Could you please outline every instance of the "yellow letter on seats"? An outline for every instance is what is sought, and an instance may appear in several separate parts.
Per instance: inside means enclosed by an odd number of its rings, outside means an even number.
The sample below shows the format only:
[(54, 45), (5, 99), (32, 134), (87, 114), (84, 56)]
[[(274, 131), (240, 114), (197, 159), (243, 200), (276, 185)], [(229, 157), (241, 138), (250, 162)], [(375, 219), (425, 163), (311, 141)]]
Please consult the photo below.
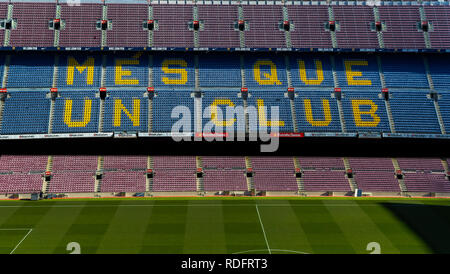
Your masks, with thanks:
[(307, 79), (305, 64), (306, 63), (302, 60), (298, 60), (300, 77), (301, 81), (305, 83), (307, 85), (319, 85), (323, 82), (324, 78), (323, 71), (322, 62), (319, 60), (315, 60), (316, 69), (317, 79)]
[(87, 80), (86, 80), (88, 85), (92, 85), (93, 84), (94, 74), (94, 58), (92, 57), (88, 57), (85, 62), (81, 65), (80, 65), (76, 59), (70, 56), (68, 59), (67, 77), (66, 79), (67, 85), (73, 85), (74, 77), (74, 73), (75, 67), (81, 75), (87, 67)]
[(91, 118), (91, 114), (92, 100), (88, 99), (84, 99), (84, 109), (83, 120), (81, 121), (72, 121), (72, 108), (73, 102), (70, 98), (65, 101), (64, 122), (68, 127), (84, 127), (90, 122)]
[(136, 79), (122, 79), (123, 76), (131, 76), (132, 72), (129, 70), (124, 70), (122, 66), (125, 65), (138, 65), (140, 60), (136, 59), (117, 59), (115, 63), (115, 84), (118, 85), (138, 85), (140, 80)]
[(173, 79), (166, 77), (162, 77), (162, 81), (166, 84), (182, 85), (186, 83), (188, 79), (187, 74), (187, 70), (183, 68), (169, 68), (169, 66), (174, 66), (187, 67), (187, 63), (185, 60), (181, 59), (167, 59), (162, 62), (162, 69), (164, 73), (171, 74), (178, 74), (180, 75), (180, 79)]
[(217, 119), (218, 106), (221, 105), (226, 105), (234, 107), (236, 105), (229, 99), (215, 99), (211, 105), (211, 119), (216, 126), (223, 127), (227, 127), (231, 126), (236, 122), (236, 118), (231, 119), (223, 121)]
[[(380, 118), (376, 113), (378, 106), (371, 100), (352, 100), (352, 106), (353, 108), (355, 125), (358, 127), (375, 127), (379, 124), (380, 120)], [(361, 119), (361, 115), (369, 115), (374, 119), (371, 121), (364, 121)], [(366, 105), (371, 107), (372, 108), (368, 111), (361, 111), (360, 108), (361, 105)]]
[(312, 126), (323, 127), (328, 126), (330, 123), (332, 119), (330, 108), (329, 101), (328, 99), (322, 99), (322, 102), (324, 114), (324, 120), (314, 120), (313, 114), (312, 111), (311, 100), (309, 99), (304, 99), (304, 103), (306, 119)]
[[(277, 69), (275, 64), (270, 60), (260, 60), (256, 61), (253, 67), (253, 73), (255, 81), (259, 83), (261, 85), (281, 85), (282, 83), (278, 80), (277, 73)], [(269, 66), (270, 68), (270, 73), (264, 73), (264, 78), (266, 79), (261, 79), (261, 66)]]
[(114, 112), (114, 126), (116, 127), (120, 127), (121, 125), (121, 115), (122, 111), (126, 114), (133, 123), (133, 126), (139, 126), (140, 124), (140, 100), (134, 97), (133, 102), (133, 114), (130, 114), (130, 113), (125, 107), (122, 103), (122, 99), (115, 99)]
[(281, 120), (282, 121), (267, 121), (264, 106), (264, 100), (262, 99), (257, 99), (258, 113), (259, 122), (260, 126), (264, 126), (268, 127), (273, 126), (283, 127), (285, 124), (285, 122)]
[(344, 62), (345, 66), (346, 74), (348, 85), (372, 85), (372, 84), (371, 80), (362, 80), (354, 79), (354, 77), (358, 77), (362, 76), (362, 72), (360, 71), (354, 71), (352, 70), (352, 66), (368, 66), (368, 61), (366, 60), (345, 60)]

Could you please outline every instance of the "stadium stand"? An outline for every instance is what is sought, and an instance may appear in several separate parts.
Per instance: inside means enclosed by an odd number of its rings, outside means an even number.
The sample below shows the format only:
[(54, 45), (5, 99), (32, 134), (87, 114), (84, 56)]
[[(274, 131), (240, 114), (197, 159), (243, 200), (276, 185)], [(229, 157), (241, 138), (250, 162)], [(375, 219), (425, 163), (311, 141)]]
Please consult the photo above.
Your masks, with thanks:
[[(147, 192), (152, 194), (183, 192), (215, 193), (224, 191), (237, 192), (245, 192), (254, 188), (255, 191), (287, 193), (302, 193), (306, 195), (323, 195), (330, 192), (335, 192), (339, 195), (350, 195), (357, 188), (375, 195), (399, 196), (404, 194), (415, 196), (429, 196), (431, 192), (443, 195), (450, 193), (450, 183), (444, 163), (448, 159), (430, 158), (375, 158), (353, 157), (346, 158), (332, 157), (295, 157), (249, 156), (249, 164), (243, 156), (199, 156), (200, 165), (195, 156), (133, 156), (129, 155), (119, 156), (79, 156), (57, 155), (51, 157), (45, 156), (23, 156), (1, 155), (0, 160), (0, 193), (58, 193), (90, 195), (93, 193), (106, 194), (125, 192), (132, 194)], [(196, 173), (203, 175), (196, 179)], [(246, 173), (253, 175), (247, 178)]]
[(357, 184), (358, 188), (363, 189), (366, 191), (383, 192), (400, 192), (399, 184), (395, 176), (395, 172), (393, 164), (391, 159), (387, 158), (355, 158), (349, 157), (349, 161), (355, 180)]
[(96, 28), (97, 22), (98, 20), (102, 19), (102, 5), (98, 3), (83, 3), (79, 5), (61, 5), (61, 18), (65, 23), (65, 28), (60, 31), (59, 46), (66, 47), (100, 47), (102, 38), (101, 31)]
[[(393, 92), (390, 100), (392, 111), (392, 115), (398, 132), (431, 133), (439, 133), (441, 132), (434, 105), (432, 100), (428, 98), (426, 93), (420, 92)], [(416, 112), (420, 110), (420, 115)]]
[(335, 6), (333, 9), (334, 18), (339, 24), (339, 31), (336, 32), (337, 46), (343, 48), (379, 48), (379, 45), (376, 32), (371, 30), (371, 23), (375, 21), (374, 15), (372, 7), (364, 6)]
[(138, 3), (125, 4), (113, 3), (107, 3), (108, 16), (108, 20), (110, 20), (112, 25), (111, 29), (107, 31), (107, 46), (112, 47), (146, 47), (148, 44), (148, 31), (144, 29), (144, 23), (148, 17), (148, 10), (147, 5)]
[(386, 48), (425, 48), (425, 43), (423, 33), (418, 28), (418, 23), (420, 23), (420, 14), (418, 6), (378, 6), (380, 20), (385, 22), (388, 28), (383, 32), (383, 38)]
[[(448, 50), (450, 46), (450, 8), (447, 2), (435, 2), (383, 1), (376, 5), (364, 2), (341, 2), (289, 1), (270, 3), (254, 2), (217, 4), (210, 1), (182, 2), (131, 0), (127, 2), (90, 0), (77, 5), (69, 5), (68, 1), (0, 1), (0, 38), (2, 42), (0, 56), (0, 139), (38, 136), (35, 138), (91, 136), (102, 133), (139, 136), (166, 136), (181, 117), (190, 122), (183, 132), (198, 133), (194, 121), (199, 121), (203, 129), (213, 120), (214, 132), (221, 128), (252, 132), (276, 122), (281, 133), (311, 133), (315, 136), (361, 136), (372, 133), (378, 138), (405, 137), (450, 138), (450, 77)], [(357, 188), (366, 192), (431, 196), (435, 193), (450, 193), (448, 162), (443, 159), (300, 157), (228, 157), (161, 156), (22, 156), (0, 155), (0, 193), (125, 193), (250, 191), (303, 193), (317, 195), (332, 191), (348, 196)], [(238, 115), (230, 120), (225, 116), (227, 106), (256, 107), (257, 112), (246, 119)], [(272, 107), (279, 107), (278, 121), (272, 121)], [(224, 116), (217, 118), (218, 108)]]
[(233, 28), (229, 27), (236, 23), (239, 16), (238, 14), (238, 10), (235, 6), (213, 5), (200, 5), (198, 8), (198, 16), (201, 21), (203, 21), (204, 29), (199, 32), (199, 45), (201, 48), (206, 47), (235, 48), (240, 46), (239, 32)]
[(31, 46), (44, 47), (54, 47), (54, 31), (49, 28), (49, 21), (53, 21), (55, 19), (56, 11), (56, 3), (45, 3), (15, 2), (13, 8), (13, 17), (17, 23), (17, 28), (11, 31), (10, 45), (16, 47), (27, 47)]

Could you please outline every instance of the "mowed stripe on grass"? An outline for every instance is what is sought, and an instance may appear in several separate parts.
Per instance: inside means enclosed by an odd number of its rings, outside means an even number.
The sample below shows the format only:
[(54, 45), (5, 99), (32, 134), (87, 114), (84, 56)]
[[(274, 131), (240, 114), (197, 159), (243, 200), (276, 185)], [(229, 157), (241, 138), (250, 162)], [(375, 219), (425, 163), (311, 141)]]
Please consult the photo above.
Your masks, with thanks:
[[(23, 202), (0, 201), (0, 229), (29, 228), (34, 229), (20, 244), (14, 253), (70, 253), (66, 249), (68, 242), (79, 242), (82, 253), (265, 253), (273, 253), (370, 253), (365, 249), (369, 242), (380, 242), (382, 253), (420, 253), (447, 252), (444, 245), (450, 241), (450, 221), (449, 200), (393, 200), (291, 199), (198, 199), (109, 200), (74, 200)], [(10, 253), (28, 231), (0, 231), (0, 253)], [(440, 226), (433, 229), (432, 225)]]

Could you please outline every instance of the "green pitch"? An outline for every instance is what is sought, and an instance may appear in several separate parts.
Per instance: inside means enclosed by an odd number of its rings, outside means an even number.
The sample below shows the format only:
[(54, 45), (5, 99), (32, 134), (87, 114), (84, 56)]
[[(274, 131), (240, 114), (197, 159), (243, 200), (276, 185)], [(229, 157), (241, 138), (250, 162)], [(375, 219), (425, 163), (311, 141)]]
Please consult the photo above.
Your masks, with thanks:
[(166, 198), (142, 199), (53, 200), (37, 201), (0, 201), (0, 253), (70, 253), (66, 246), (72, 242), (78, 243), (82, 253), (246, 253), (252, 254), (285, 253), (370, 253), (366, 246), (372, 242), (378, 243), (381, 253), (450, 253), (450, 199), (419, 199), (281, 198)]

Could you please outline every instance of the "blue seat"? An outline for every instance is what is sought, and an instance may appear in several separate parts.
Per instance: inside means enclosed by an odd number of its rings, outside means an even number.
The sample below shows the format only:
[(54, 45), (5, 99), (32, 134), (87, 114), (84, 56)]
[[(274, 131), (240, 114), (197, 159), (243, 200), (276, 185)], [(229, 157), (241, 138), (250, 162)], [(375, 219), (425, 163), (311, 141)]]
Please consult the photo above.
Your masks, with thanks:
[(55, 101), (55, 107), (54, 111), (52, 133), (85, 133), (98, 132), (100, 98), (95, 96), (95, 91), (60, 91), (60, 96)]
[[(203, 116), (202, 121), (203, 130), (207, 124), (211, 122), (215, 125), (210, 129), (217, 132), (221, 126), (223, 132), (231, 130), (235, 132), (239, 131), (244, 133), (245, 129), (245, 119), (240, 119), (243, 115), (243, 100), (237, 96), (238, 92), (233, 91), (219, 90), (208, 90), (203, 92), (202, 103), (202, 114)], [(227, 119), (227, 106), (236, 107), (241, 107), (242, 112), (237, 112), (242, 115), (235, 115), (231, 118)], [(212, 113), (211, 112), (215, 110), (215, 105), (217, 108), (217, 115), (216, 119), (212, 120)], [(219, 112), (222, 116), (220, 118)], [(239, 109), (233, 109), (237, 111)], [(230, 119), (236, 119), (233, 121)], [(208, 107), (210, 108), (208, 112)]]
[(148, 54), (141, 52), (132, 52), (128, 53), (116, 53), (107, 55), (106, 70), (106, 76), (105, 87), (113, 87), (117, 86), (124, 87), (147, 87), (149, 74), (148, 73)]
[(21, 91), (17, 92), (10, 92), (10, 97), (5, 100), (2, 125), (1, 134), (5, 135), (14, 134), (41, 134), (48, 133), (49, 118), (50, 112), (50, 99), (45, 97), (47, 92), (31, 91)]
[(372, 89), (381, 90), (381, 84), (376, 56), (370, 55), (363, 55), (347, 54), (345, 55), (338, 55), (335, 59), (336, 72), (339, 84), (339, 86), (344, 90), (357, 89), (355, 90)]
[(438, 103), (440, 108), (441, 114), (446, 132), (448, 135), (450, 132), (450, 93), (443, 93), (442, 95), (441, 93)]
[(84, 88), (89, 89), (101, 87), (101, 70), (102, 58), (101, 54), (95, 53), (79, 53), (72, 52), (60, 54), (58, 63), (59, 67), (58, 72), (57, 87), (65, 89), (75, 89)]
[(396, 131), (400, 133), (441, 133), (440, 127), (434, 105), (432, 100), (427, 98), (427, 93), (418, 91), (414, 92), (392, 92), (392, 97), (390, 100), (391, 109)]
[(217, 88), (222, 87), (240, 87), (242, 82), (241, 83), (240, 61), (238, 55), (222, 54), (204, 54), (199, 56), (199, 83), (201, 87), (213, 87)]
[(309, 87), (316, 90), (322, 88), (329, 90), (330, 87), (334, 87), (334, 84), (332, 72), (332, 68), (329, 55), (322, 54), (312, 55), (308, 54), (304, 55), (293, 55), (289, 55), (289, 64), (291, 71), (291, 81), (293, 87)]
[[(290, 99), (285, 97), (284, 93), (271, 91), (261, 91), (251, 91), (248, 100), (248, 107), (253, 106), (258, 113), (258, 120), (254, 121), (250, 118), (253, 116), (249, 116), (249, 127), (250, 131), (254, 131), (260, 129), (258, 128), (267, 126), (267, 132), (271, 132), (271, 123), (273, 107), (278, 107), (279, 114), (278, 125), (278, 132), (294, 132), (293, 122), (290, 103)], [(262, 115), (259, 110), (258, 106), (262, 104), (265, 106), (265, 112), (263, 116)], [(264, 120), (266, 121), (261, 121), (262, 116)]]
[(44, 53), (40, 52), (38, 53), (18, 52), (11, 56), (11, 60), (9, 68), (7, 84), (7, 88), (47, 88), (52, 86), (53, 73), (54, 67), (54, 54), (50, 53)]
[(183, 118), (178, 116), (174, 118), (171, 117), (172, 111), (175, 107), (179, 106), (183, 108), (186, 107), (185, 111), (190, 113), (190, 117), (184, 117), (186, 119), (189, 119), (191, 123), (190, 128), (183, 129), (184, 132), (194, 132), (194, 100), (191, 96), (191, 92), (187, 90), (182, 91), (176, 90), (157, 90), (157, 96), (153, 98), (153, 117), (152, 132), (171, 132), (174, 123)]
[(144, 96), (145, 91), (125, 91), (121, 90), (119, 91), (113, 90), (108, 92), (109, 96), (105, 100), (105, 108), (103, 128), (103, 132), (115, 132), (119, 131), (134, 132), (148, 132), (148, 98)]
[(401, 55), (394, 55), (391, 54), (387, 55), (382, 55), (382, 68), (384, 75), (387, 88), (429, 88), (428, 80), (427, 80), (424, 63), (423, 64), (422, 56), (418, 55), (405, 54)]
[(343, 93), (342, 103), (345, 122), (347, 131), (350, 132), (390, 132), (389, 122), (384, 100), (385, 99), (380, 98), (381, 92), (373, 91), (369, 91), (347, 91)]
[(285, 63), (283, 57), (266, 54), (252, 54), (244, 57), (244, 63), (246, 86), (253, 89), (257, 88), (266, 90), (273, 89), (285, 91), (288, 83), (287, 84), (286, 68)]
[(195, 84), (194, 73), (194, 60), (193, 55), (187, 54), (159, 54), (153, 56), (153, 86), (159, 90), (162, 89), (171, 89), (186, 90), (186, 88), (193, 88)]
[[(331, 97), (331, 91), (320, 91), (306, 92), (300, 91), (298, 97), (294, 99), (298, 128), (300, 132), (340, 132), (342, 131), (337, 103), (336, 99)], [(310, 106), (311, 112), (307, 112)]]

